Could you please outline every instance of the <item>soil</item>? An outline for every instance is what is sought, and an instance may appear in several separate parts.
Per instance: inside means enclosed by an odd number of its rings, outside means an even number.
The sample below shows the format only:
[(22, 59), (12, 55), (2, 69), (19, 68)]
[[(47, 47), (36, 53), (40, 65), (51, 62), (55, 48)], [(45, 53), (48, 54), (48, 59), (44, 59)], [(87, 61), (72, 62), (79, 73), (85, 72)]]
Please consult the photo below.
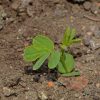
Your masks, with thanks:
[[(77, 4), (79, 3), (74, 3), (64, 0), (0, 0), (0, 100), (100, 100), (100, 4), (99, 0), (94, 2), (87, 1), (83, 3)], [(78, 77), (63, 77), (55, 71), (48, 71), (45, 63), (42, 67), (41, 71), (37, 72), (32, 71), (31, 66), (33, 65), (30, 63), (28, 63), (23, 60), (23, 53), (24, 47), (30, 44), (32, 38), (38, 34), (43, 34), (48, 36), (54, 41), (59, 43), (64, 32), (67, 26), (73, 27), (77, 29), (77, 34), (83, 41), (81, 43), (74, 45), (70, 48), (72, 53), (75, 58), (76, 64), (76, 69), (80, 71), (81, 75)], [(48, 87), (48, 81), (52, 81), (53, 83), (52, 87)]]

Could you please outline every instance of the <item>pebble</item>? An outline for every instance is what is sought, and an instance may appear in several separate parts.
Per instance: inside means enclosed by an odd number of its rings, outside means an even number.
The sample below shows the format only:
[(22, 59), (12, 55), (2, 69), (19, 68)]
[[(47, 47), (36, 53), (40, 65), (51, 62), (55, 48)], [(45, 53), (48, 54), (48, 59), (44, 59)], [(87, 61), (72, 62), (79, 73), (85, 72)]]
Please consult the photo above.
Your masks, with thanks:
[(90, 10), (91, 6), (91, 2), (88, 2), (88, 1), (84, 3), (83, 6), (85, 10)]
[(11, 6), (11, 7), (13, 10), (17, 10), (18, 9), (20, 5), (20, 1), (18, 0), (17, 0), (13, 2)]
[(2, 30), (3, 29), (3, 25), (0, 25), (0, 30)]
[(47, 95), (43, 92), (38, 92), (38, 96), (40, 100), (48, 100), (48, 99)]
[(92, 39), (90, 40), (90, 44), (89, 48), (92, 50), (96, 50), (100, 48), (100, 41), (99, 43), (100, 40)]
[(25, 96), (26, 100), (34, 100), (32, 99), (37, 100), (38, 100), (38, 96), (36, 91), (34, 89), (33, 91), (29, 91), (25, 93)]
[(5, 12), (3, 7), (1, 5), (0, 8), (0, 30), (2, 30), (4, 26), (4, 20), (2, 19), (6, 18), (7, 14)]
[(79, 94), (75, 94), (75, 96), (77, 99), (80, 95)]
[(96, 15), (97, 15), (99, 11), (99, 7), (94, 3), (93, 4), (91, 7), (91, 12)]
[(62, 100), (66, 100), (63, 98), (59, 99)]
[(39, 82), (40, 78), (40, 74), (35, 74), (37, 75), (34, 75), (33, 79), (35, 82)]
[(94, 61), (95, 58), (93, 54), (90, 54), (86, 55), (85, 61), (88, 62), (90, 62)]
[(7, 80), (6, 79), (5, 86), (10, 87), (17, 86), (21, 80), (20, 76), (16, 76), (18, 77), (11, 78)]
[(28, 6), (29, 3), (33, 1), (31, 0), (20, 0), (21, 2), (21, 7), (25, 7)]
[(95, 93), (93, 97), (93, 100), (100, 100), (100, 95), (97, 93)]
[(95, 38), (99, 39), (100, 37), (100, 27), (99, 27), (96, 25), (92, 25), (91, 27), (90, 25), (90, 30), (93, 34), (95, 37)]
[(7, 87), (3, 87), (3, 90), (4, 96), (8, 97), (12, 95), (16, 95), (16, 93), (11, 89)]
[(91, 38), (88, 36), (84, 36), (83, 41), (83, 42), (85, 46), (89, 46), (90, 44)]
[(28, 8), (27, 6), (27, 13), (29, 17), (33, 17), (33, 16), (35, 12), (33, 8), (34, 7), (29, 6)]
[(25, 66), (24, 70), (25, 72), (25, 74), (32, 75), (33, 74), (33, 70), (32, 66)]
[(98, 41), (93, 37), (92, 39), (92, 37), (88, 35), (87, 37), (87, 35), (83, 37), (83, 42), (85, 46), (89, 47), (89, 49), (94, 50), (98, 49), (99, 47), (100, 49), (100, 43), (98, 42), (99, 40)]
[(67, 11), (68, 10), (64, 10), (64, 6), (62, 5), (57, 5), (54, 13), (55, 16), (64, 17), (66, 15)]
[(94, 33), (95, 38), (100, 39), (100, 29), (97, 29)]
[(100, 88), (100, 83), (97, 83), (96, 86), (98, 88)]

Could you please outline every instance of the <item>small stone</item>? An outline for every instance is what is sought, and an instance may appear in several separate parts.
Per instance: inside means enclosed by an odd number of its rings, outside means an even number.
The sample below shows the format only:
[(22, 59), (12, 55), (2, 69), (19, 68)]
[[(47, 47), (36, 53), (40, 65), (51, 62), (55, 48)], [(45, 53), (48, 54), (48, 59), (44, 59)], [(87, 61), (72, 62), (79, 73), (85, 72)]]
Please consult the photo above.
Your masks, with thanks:
[(78, 98), (79, 96), (79, 94), (75, 94), (75, 97)]
[(98, 28), (97, 28), (94, 33), (95, 38), (100, 39), (100, 29)]
[(14, 91), (7, 87), (3, 87), (3, 90), (4, 96), (8, 97), (12, 95), (15, 95), (16, 93)]
[(16, 77), (11, 78), (8, 80), (5, 80), (7, 81), (3, 84), (8, 87), (13, 87), (18, 85), (21, 80), (20, 76), (18, 76)]
[(86, 33), (88, 36), (92, 36), (94, 34), (92, 32), (88, 32)]
[(86, 0), (72, 0), (79, 3), (80, 2), (84, 2)]
[(93, 50), (97, 49), (96, 48), (96, 44), (94, 40), (90, 40), (90, 48)]
[(86, 35), (83, 39), (83, 42), (85, 46), (89, 46), (90, 44), (91, 37), (90, 39), (89, 35), (88, 38)]
[(32, 0), (20, 0), (21, 2), (21, 7), (23, 8), (29, 5), (30, 2), (32, 2)]
[(3, 29), (3, 25), (0, 25), (0, 30), (2, 30)]
[(95, 57), (93, 54), (88, 54), (87, 56), (86, 54), (85, 62), (90, 62), (94, 61)]
[(25, 74), (32, 75), (33, 73), (33, 71), (32, 66), (25, 66), (24, 71), (25, 69)]
[(98, 14), (99, 10), (99, 8), (94, 2), (93, 5), (91, 7), (91, 12), (94, 14)]
[(17, 0), (13, 2), (11, 6), (13, 10), (18, 10), (18, 9), (20, 5), (20, 1), (18, 0)]
[(59, 99), (62, 100), (66, 100), (63, 98)]
[(34, 12), (35, 13), (34, 9), (30, 6), (28, 7), (27, 8), (27, 13), (29, 17), (33, 17)]
[(98, 88), (100, 88), (100, 83), (97, 83), (96, 86)]
[(6, 18), (6, 23), (9, 24), (13, 22), (14, 22), (15, 19), (11, 17), (12, 18)]
[(36, 93), (34, 89), (33, 91), (29, 91), (25, 93), (25, 96), (26, 100), (38, 100), (38, 98), (37, 91)]
[(35, 82), (39, 82), (40, 78), (40, 74), (35, 74), (37, 75), (34, 75), (33, 79)]
[(74, 79), (70, 82), (70, 85), (71, 89), (80, 91), (80, 90), (84, 89), (87, 85), (88, 83), (88, 79), (86, 77), (82, 76), (78, 77)]
[(66, 15), (67, 11), (68, 10), (64, 10), (64, 6), (62, 5), (57, 5), (54, 13), (55, 16), (64, 17)]
[(47, 95), (43, 92), (38, 92), (38, 96), (40, 100), (48, 100), (48, 99)]
[(91, 2), (85, 2), (83, 5), (85, 10), (90, 10), (91, 6)]
[(27, 86), (26, 83), (27, 82), (22, 81), (18, 84), (25, 88)]
[(93, 97), (93, 100), (100, 100), (100, 95), (97, 93), (95, 93)]

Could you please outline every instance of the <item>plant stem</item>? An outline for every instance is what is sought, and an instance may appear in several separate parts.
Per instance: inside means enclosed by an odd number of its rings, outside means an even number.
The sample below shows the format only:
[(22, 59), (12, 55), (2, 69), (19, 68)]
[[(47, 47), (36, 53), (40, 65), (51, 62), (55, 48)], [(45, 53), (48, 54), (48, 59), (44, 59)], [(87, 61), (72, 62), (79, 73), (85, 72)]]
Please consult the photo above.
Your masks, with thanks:
[(67, 74), (67, 68), (64, 66), (66, 66), (64, 60), (65, 62), (65, 53), (64, 49), (61, 49), (62, 54), (61, 59), (62, 64)]

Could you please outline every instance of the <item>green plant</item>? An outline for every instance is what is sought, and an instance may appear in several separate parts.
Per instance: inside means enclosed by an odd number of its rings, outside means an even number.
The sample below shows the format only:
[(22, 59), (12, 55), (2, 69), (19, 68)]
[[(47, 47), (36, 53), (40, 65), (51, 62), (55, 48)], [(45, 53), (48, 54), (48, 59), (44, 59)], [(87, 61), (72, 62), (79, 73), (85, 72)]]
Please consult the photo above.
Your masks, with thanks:
[(72, 76), (79, 75), (79, 72), (74, 71), (75, 63), (73, 56), (69, 53), (68, 48), (71, 45), (75, 43), (80, 42), (80, 39), (76, 39), (75, 36), (75, 29), (72, 29), (68, 27), (65, 32), (62, 40), (61, 44), (59, 44), (60, 46), (60, 50), (55, 50), (53, 41), (48, 38), (48, 37), (41, 35), (36, 36), (33, 40), (31, 45), (25, 48), (24, 53), (24, 60), (27, 61), (31, 62), (35, 62), (35, 64), (33, 64), (33, 70), (38, 70), (45, 61), (47, 58), (48, 60), (48, 68), (51, 69), (55, 69), (55, 68), (61, 73), (62, 73), (63, 76)]

